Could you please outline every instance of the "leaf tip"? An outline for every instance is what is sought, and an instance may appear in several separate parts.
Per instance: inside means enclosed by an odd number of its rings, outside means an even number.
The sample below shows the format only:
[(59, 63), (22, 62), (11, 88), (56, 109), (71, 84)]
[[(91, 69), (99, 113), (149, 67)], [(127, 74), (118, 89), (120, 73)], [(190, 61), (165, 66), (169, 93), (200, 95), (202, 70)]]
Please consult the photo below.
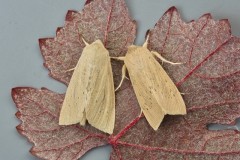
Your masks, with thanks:
[(231, 33), (232, 35), (231, 26), (229, 19), (221, 19), (220, 22), (223, 22), (228, 25), (230, 35)]
[(73, 15), (79, 12), (72, 10), (68, 10), (67, 15), (66, 13), (65, 21), (71, 21), (75, 18), (74, 17)]
[(19, 119), (21, 119), (21, 112), (19, 111), (18, 110), (15, 114), (15, 116)]
[(170, 12), (176, 12), (174, 11), (178, 12), (177, 8), (174, 6), (170, 7), (165, 13)]
[(47, 38), (40, 38), (38, 39), (40, 48), (41, 48), (41, 46), (46, 44), (46, 42)]
[(46, 46), (46, 42), (48, 38), (40, 38), (38, 39), (40, 51), (42, 56), (44, 56), (44, 53), (43, 46)]
[(207, 17), (211, 19), (212, 19), (212, 17), (211, 13), (205, 13), (207, 14), (203, 14), (202, 17)]
[(32, 154), (35, 155), (34, 147), (33, 147), (28, 151)]
[(16, 94), (17, 94), (16, 89), (17, 91), (17, 87), (13, 88), (11, 90), (11, 95), (13, 99), (13, 101)]
[(37, 151), (34, 146), (29, 150), (30, 154), (33, 154), (31, 155), (35, 156), (39, 157), (37, 153)]
[(62, 27), (57, 27), (56, 32), (56, 37), (57, 35), (63, 28), (64, 27)]
[(17, 126), (16, 127), (17, 130), (21, 135), (23, 131), (22, 125), (20, 124)]
[[(25, 87), (14, 87), (16, 88), (12, 88), (11, 93), (12, 98), (15, 103), (17, 97), (19, 94), (19, 92)], [(18, 107), (18, 106), (17, 105), (17, 107)]]
[(94, 0), (86, 0), (85, 5), (87, 5), (93, 1)]

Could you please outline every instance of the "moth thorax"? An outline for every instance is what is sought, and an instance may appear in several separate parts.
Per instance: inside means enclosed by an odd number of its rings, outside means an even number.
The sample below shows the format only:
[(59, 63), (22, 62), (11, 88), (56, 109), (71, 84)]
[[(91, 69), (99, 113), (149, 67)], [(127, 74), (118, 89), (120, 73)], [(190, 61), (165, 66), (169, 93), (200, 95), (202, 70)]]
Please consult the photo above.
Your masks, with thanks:
[(128, 47), (128, 54), (133, 53), (141, 49), (143, 47), (135, 46), (137, 45), (132, 45)]
[(93, 51), (100, 54), (107, 54), (108, 56), (108, 51), (107, 50), (104, 46), (100, 40), (98, 40), (89, 45), (85, 47), (85, 50), (88, 51)]
[(129, 47), (128, 50), (127, 55), (125, 56), (130, 55), (135, 56), (136, 55), (149, 53), (149, 51), (146, 47), (133, 45)]

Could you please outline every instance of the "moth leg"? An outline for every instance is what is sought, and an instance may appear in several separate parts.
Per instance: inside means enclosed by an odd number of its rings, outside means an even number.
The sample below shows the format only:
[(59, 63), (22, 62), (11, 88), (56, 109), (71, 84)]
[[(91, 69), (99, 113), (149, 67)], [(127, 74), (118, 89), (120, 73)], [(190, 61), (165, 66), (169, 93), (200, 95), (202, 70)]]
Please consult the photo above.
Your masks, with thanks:
[[(125, 57), (109, 57), (116, 60), (124, 61)], [(129, 78), (125, 76), (125, 78), (129, 80)], [(124, 67), (124, 66), (123, 67)], [(123, 68), (122, 68), (123, 69)], [(122, 71), (123, 72), (123, 71)], [(125, 71), (126, 72), (126, 71)], [(126, 73), (125, 73), (126, 74)]]
[(72, 68), (68, 70), (64, 71), (67, 72), (74, 71), (76, 67), (75, 67), (73, 68)]
[(159, 52), (151, 51), (152, 54), (164, 62), (174, 65), (183, 64), (181, 63), (176, 63), (166, 60), (163, 56), (162, 58), (161, 54), (157, 53)]
[(123, 61), (124, 61), (125, 57), (109, 57), (112, 59)]
[(126, 68), (125, 63), (122, 68), (122, 78), (119, 85), (118, 86), (115, 90), (116, 91), (120, 88), (123, 82), (124, 78), (128, 78), (126, 76)]
[(90, 44), (86, 42), (84, 38), (82, 38), (83, 41), (86, 46), (87, 46), (89, 45)]

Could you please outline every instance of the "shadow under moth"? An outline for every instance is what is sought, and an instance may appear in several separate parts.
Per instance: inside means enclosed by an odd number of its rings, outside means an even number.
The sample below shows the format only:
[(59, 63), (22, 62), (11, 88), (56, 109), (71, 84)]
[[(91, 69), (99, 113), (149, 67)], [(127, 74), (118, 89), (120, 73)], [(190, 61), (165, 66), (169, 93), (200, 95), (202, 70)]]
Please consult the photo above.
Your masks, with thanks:
[(125, 61), (122, 70), (122, 79), (119, 85), (116, 90), (120, 87), (123, 81), (126, 76), (126, 68), (128, 71), (129, 75), (133, 88), (142, 111), (148, 122), (153, 129), (157, 130), (166, 114), (175, 115), (179, 114), (181, 115), (186, 114), (186, 107), (183, 99), (180, 93), (177, 88), (173, 82), (162, 67), (155, 58), (156, 57), (160, 58), (162, 61), (167, 62), (173, 64), (179, 64), (177, 63), (173, 63), (164, 59), (161, 55), (156, 52), (150, 51), (147, 48), (147, 42), (142, 46), (137, 46), (133, 45), (129, 47), (125, 57), (113, 57), (113, 59), (121, 60)]
[(88, 44), (83, 40), (86, 45), (77, 64), (75, 68), (68, 87), (66, 93), (65, 97), (60, 114), (59, 121), (59, 125), (68, 125), (73, 124), (80, 123), (80, 125), (85, 125), (86, 121), (94, 127), (102, 131), (107, 133), (112, 134), (113, 132), (115, 121), (115, 95), (112, 70), (109, 53), (100, 40), (97, 40), (91, 44)]

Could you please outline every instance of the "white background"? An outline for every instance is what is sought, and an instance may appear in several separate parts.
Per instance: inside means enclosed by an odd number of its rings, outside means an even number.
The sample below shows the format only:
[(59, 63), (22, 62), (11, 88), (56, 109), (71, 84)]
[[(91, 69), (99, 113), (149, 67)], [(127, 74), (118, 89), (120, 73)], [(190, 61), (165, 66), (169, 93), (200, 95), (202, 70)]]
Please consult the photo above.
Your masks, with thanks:
[[(19, 86), (27, 86), (39, 88), (46, 87), (52, 90), (60, 93), (64, 93), (66, 89), (64, 85), (52, 79), (48, 75), (48, 71), (42, 66), (43, 60), (39, 50), (38, 43), (38, 38), (50, 37), (54, 37), (56, 28), (63, 25), (65, 16), (68, 9), (80, 10), (83, 8), (84, 0), (0, 0), (0, 160), (32, 160), (37, 159), (28, 152), (32, 145), (25, 138), (18, 134), (15, 128), (20, 122), (15, 116), (16, 108), (10, 96), (11, 88)], [(232, 34), (240, 36), (240, 1), (238, 0), (188, 0), (126, 0), (131, 16), (138, 22), (138, 30), (136, 42), (139, 45), (143, 43), (146, 30), (153, 27), (157, 21), (168, 8), (172, 6), (176, 6), (180, 12), (184, 20), (188, 21), (199, 18), (203, 14), (210, 12), (215, 19), (229, 19), (232, 27)], [(110, 146), (91, 151), (81, 159), (86, 160), (104, 160), (109, 158), (109, 154), (111, 150)]]

